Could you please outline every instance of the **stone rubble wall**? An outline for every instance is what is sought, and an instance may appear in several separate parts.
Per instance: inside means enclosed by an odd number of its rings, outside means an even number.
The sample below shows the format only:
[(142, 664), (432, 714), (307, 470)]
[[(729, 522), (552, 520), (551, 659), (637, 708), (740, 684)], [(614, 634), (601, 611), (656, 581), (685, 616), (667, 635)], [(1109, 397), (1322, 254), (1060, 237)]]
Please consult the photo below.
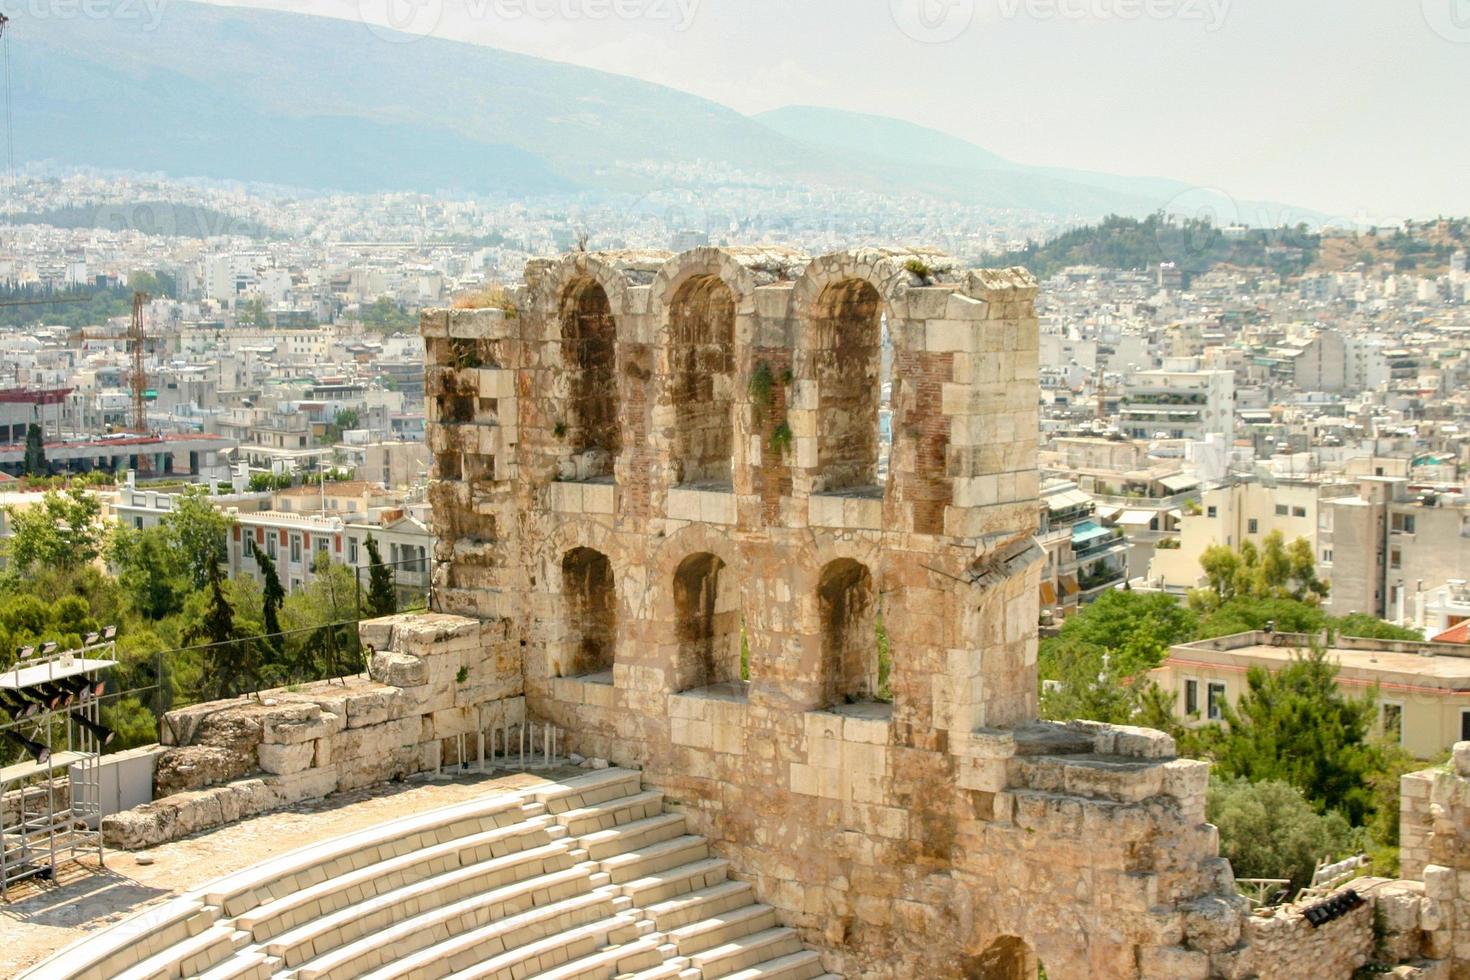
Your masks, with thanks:
[(371, 650), (368, 674), (167, 712), (160, 725), (165, 748), (156, 765), (154, 802), (103, 818), (106, 845), (126, 849), (145, 848), (278, 807), (457, 764), (462, 735), (468, 762), (478, 759), (480, 734), (522, 724), (526, 718), (518, 653), (506, 623), (434, 614), (397, 616), (361, 623), (360, 638)]

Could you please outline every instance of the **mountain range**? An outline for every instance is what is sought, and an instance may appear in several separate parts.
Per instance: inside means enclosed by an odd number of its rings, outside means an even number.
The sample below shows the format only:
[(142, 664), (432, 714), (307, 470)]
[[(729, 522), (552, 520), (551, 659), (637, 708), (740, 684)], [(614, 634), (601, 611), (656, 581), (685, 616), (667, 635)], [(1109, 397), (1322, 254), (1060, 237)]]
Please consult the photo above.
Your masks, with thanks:
[(172, 0), (155, 25), (141, 18), (27, 18), (23, 10), (12, 18), (14, 143), (17, 160), (278, 184), (317, 191), (448, 190), (513, 197), (642, 193), (673, 184), (696, 188), (712, 168), (802, 187), (858, 189), (987, 208), (1018, 209), (1062, 217), (1151, 213), (1189, 189), (1185, 183), (1152, 177), (1124, 177), (1015, 163), (957, 137), (900, 120), (800, 105), (749, 116), (699, 96), (631, 78), (462, 42), (425, 38), (387, 44), (355, 22), (329, 18)]

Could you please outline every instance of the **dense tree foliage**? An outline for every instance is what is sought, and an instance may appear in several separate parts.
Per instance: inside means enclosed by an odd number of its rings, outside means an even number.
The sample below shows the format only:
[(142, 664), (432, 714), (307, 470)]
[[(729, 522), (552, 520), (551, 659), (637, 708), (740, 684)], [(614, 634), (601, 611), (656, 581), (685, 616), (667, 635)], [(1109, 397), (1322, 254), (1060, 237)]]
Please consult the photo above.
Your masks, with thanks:
[(46, 491), (39, 504), (27, 506), (12, 505), (4, 508), (13, 533), (7, 544), (11, 566), (22, 572), (39, 568), (74, 569), (92, 562), (100, 553), (103, 532), (98, 523), (100, 504), (96, 496), (80, 488)]
[(1212, 778), (1207, 799), (1207, 819), (1219, 829), (1222, 855), (1230, 860), (1237, 878), (1288, 878), (1293, 891), (1309, 883), (1317, 861), (1327, 856), (1340, 857), (1361, 846), (1362, 834), (1356, 832), (1342, 815), (1335, 812), (1320, 813), (1295, 786), (1280, 780), (1251, 781), (1245, 778)]
[(1187, 273), (1204, 272), (1219, 264), (1268, 269), (1287, 274), (1300, 274), (1315, 260), (1321, 245), (1320, 235), (1301, 225), (1271, 229), (1233, 229), (1229, 234), (1206, 218), (1183, 218), (1158, 212), (1141, 220), (1113, 215), (1098, 224), (1071, 229), (1044, 243), (1029, 243), (1022, 249), (1000, 255), (992, 264), (1025, 266), (1042, 279), (1072, 265), (1095, 265), (1118, 269), (1144, 269), (1171, 261)]
[(1204, 748), (1222, 774), (1247, 778), (1253, 781), (1280, 780), (1295, 786), (1319, 809), (1341, 811), (1355, 825), (1361, 824), (1373, 808), (1368, 778), (1383, 762), (1377, 747), (1369, 741), (1376, 714), (1376, 690), (1360, 698), (1348, 698), (1336, 686), (1337, 667), (1320, 648), (1297, 655), (1275, 672), (1252, 666), (1247, 675), (1247, 689), (1235, 704), (1222, 703), (1220, 707), (1226, 727), (1213, 728)]

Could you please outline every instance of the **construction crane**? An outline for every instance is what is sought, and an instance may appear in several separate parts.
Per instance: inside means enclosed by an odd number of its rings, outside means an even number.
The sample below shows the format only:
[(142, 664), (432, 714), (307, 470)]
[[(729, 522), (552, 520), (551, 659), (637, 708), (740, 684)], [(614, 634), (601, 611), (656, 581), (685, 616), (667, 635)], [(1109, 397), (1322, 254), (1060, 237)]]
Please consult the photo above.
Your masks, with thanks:
[[(132, 398), (132, 431), (145, 436), (148, 432), (146, 413), (146, 395), (148, 382), (144, 359), (145, 338), (143, 322), (143, 310), (150, 298), (148, 294), (140, 291), (133, 291), (132, 310), (128, 337), (131, 350), (132, 366), (129, 380)], [(145, 475), (151, 468), (146, 453), (140, 452), (138, 456), (138, 475)]]

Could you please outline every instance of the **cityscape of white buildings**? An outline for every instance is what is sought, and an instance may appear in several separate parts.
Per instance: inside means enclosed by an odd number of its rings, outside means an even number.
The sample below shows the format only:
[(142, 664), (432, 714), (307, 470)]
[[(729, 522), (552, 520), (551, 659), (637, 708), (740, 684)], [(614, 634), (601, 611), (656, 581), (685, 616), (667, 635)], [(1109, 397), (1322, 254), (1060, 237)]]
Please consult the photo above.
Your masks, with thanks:
[[(118, 513), (155, 519), (169, 504), (148, 482), (165, 477), (214, 485), (243, 528), (231, 557), (246, 572), (249, 546), (321, 548), (335, 559), (361, 564), (349, 526), (369, 520), (406, 566), (428, 552), (422, 346), (416, 311), (516, 278), (528, 258), (570, 248), (685, 247), (776, 238), (815, 252), (860, 240), (910, 236), (939, 244), (975, 264), (1044, 230), (1019, 221), (1009, 229), (922, 207), (906, 212), (902, 226), (875, 202), (871, 220), (835, 219), (819, 193), (754, 214), (749, 195), (612, 212), (571, 202), (559, 207), (453, 200), (418, 194), (310, 197), (136, 178), (75, 175), (20, 180), (0, 242), (0, 285), (12, 299), (104, 293), (113, 299), (112, 316), (66, 317), (60, 304), (0, 325), (0, 473), (20, 474), (27, 428), (40, 425), (53, 471), (135, 471), (137, 484), (119, 491)], [(1331, 611), (1372, 613), (1434, 634), (1460, 625), (1470, 571), (1470, 509), (1463, 484), (1470, 461), (1470, 280), (1463, 250), (1431, 275), (1364, 259), (1336, 271), (1293, 274), (1223, 265), (1192, 275), (1165, 261), (1137, 271), (1074, 265), (1046, 278), (1039, 294), (1043, 492), (1038, 527), (1049, 556), (1041, 597), (1045, 614), (1057, 620), (1111, 588), (1163, 589), (1181, 595), (1200, 583), (1199, 556), (1208, 545), (1259, 542), (1272, 531), (1307, 539), (1331, 588)], [(281, 494), (246, 488), (264, 474), (280, 486), (332, 471), (352, 476), (362, 515), (283, 508)], [(144, 309), (145, 427), (135, 424), (127, 299), (140, 283), (155, 292)], [(298, 586), (311, 574), (305, 559), (285, 577)]]

